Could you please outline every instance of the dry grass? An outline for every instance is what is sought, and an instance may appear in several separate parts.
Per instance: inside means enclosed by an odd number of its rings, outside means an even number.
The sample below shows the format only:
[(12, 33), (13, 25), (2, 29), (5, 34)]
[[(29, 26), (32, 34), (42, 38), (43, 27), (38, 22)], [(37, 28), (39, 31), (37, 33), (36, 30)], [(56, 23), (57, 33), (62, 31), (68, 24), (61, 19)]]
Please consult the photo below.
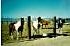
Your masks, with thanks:
[[(3, 44), (5, 42), (11, 41), (9, 34), (9, 32), (8, 25), (10, 24), (5, 23), (3, 24), (2, 25), (2, 31), (1, 29), (2, 33), (1, 31), (2, 35), (2, 40)], [(49, 33), (52, 33), (53, 31), (53, 29), (44, 29), (40, 28), (39, 32), (41, 33), (39, 34), (47, 33), (45, 34)], [(24, 25), (23, 33), (23, 37), (29, 36), (28, 35), (28, 27), (26, 22)], [(70, 25), (63, 25), (63, 31), (70, 32)], [(32, 34), (31, 32), (32, 35), (34, 31), (32, 30), (31, 30)], [(15, 41), (14, 40), (14, 42), (15, 42)]]

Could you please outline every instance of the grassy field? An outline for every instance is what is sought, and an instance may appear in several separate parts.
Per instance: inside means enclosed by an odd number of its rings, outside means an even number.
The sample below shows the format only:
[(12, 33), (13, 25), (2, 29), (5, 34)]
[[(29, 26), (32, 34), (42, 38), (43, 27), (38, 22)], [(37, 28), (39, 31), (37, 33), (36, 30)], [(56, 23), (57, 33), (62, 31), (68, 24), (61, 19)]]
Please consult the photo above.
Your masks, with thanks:
[[(2, 35), (2, 43), (15, 42), (17, 41), (15, 40), (11, 40), (10, 36), (9, 35), (9, 27), (8, 29), (9, 24), (5, 23), (1, 24), (2, 26), (2, 31), (1, 29), (2, 33), (1, 31)], [(53, 31), (53, 29), (44, 29), (40, 28), (39, 32), (41, 33), (39, 34), (47, 33), (45, 34), (49, 33), (52, 33)], [(23, 33), (23, 37), (29, 36), (28, 35), (28, 27), (26, 22), (24, 25)], [(70, 32), (70, 25), (63, 25), (63, 27), (62, 31), (65, 32)], [(32, 36), (34, 31), (32, 30), (31, 30), (31, 31)], [(25, 39), (27, 38), (23, 38), (23, 42)]]

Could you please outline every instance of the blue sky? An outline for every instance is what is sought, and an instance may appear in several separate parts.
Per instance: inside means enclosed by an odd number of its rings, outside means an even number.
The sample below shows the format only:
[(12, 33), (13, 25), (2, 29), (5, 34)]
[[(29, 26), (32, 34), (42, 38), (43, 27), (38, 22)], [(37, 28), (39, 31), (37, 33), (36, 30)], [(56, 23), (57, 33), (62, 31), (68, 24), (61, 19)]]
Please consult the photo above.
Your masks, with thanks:
[(8, 17), (18, 18), (22, 17), (33, 16), (38, 17), (39, 16), (48, 18), (51, 17), (55, 16), (60, 17), (64, 17), (62, 18), (69, 17), (70, 17), (70, 0), (2, 0), (1, 4), (2, 2), (2, 17), (6, 17), (10, 18)]

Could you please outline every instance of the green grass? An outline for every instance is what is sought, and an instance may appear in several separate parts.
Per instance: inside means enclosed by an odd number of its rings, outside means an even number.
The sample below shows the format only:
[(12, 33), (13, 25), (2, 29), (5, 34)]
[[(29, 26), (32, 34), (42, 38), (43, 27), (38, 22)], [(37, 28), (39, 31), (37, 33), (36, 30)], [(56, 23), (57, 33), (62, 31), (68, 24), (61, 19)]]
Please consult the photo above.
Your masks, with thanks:
[[(1, 29), (2, 33), (1, 31), (2, 35), (2, 41), (3, 43), (7, 42), (12, 41), (9, 35), (9, 30), (8, 25), (10, 24), (4, 23), (2, 25), (2, 31)], [(52, 33), (53, 31), (53, 29), (44, 29), (40, 28), (40, 31), (39, 29), (40, 34), (47, 33)], [(24, 23), (23, 36), (24, 37), (28, 36), (28, 27), (26, 22), (26, 24)], [(63, 25), (63, 32), (70, 32), (70, 25)], [(32, 35), (34, 31), (32, 30), (31, 30), (32, 34), (31, 32)], [(14, 42), (15, 42), (15, 41), (14, 40)]]
[(70, 25), (64, 25), (63, 27), (63, 31), (68, 32), (70, 32)]

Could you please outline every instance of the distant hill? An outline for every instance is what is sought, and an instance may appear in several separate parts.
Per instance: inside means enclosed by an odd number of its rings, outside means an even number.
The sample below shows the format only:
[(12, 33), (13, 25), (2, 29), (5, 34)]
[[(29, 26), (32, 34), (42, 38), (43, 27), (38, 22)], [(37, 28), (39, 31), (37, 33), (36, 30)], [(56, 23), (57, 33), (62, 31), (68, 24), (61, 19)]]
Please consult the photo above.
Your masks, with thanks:
[[(14, 22), (20, 20), (20, 18), (1, 18), (1, 21), (5, 21), (12, 22), (10, 21)], [(43, 19), (51, 21), (53, 21), (53, 19), (51, 18), (41, 18)], [(70, 22), (70, 18), (64, 18), (65, 20), (65, 22)], [(36, 18), (31, 18), (31, 21), (36, 21), (38, 19)], [(24, 21), (28, 21), (28, 18), (24, 18)]]
[(1, 21), (9, 21), (7, 22), (13, 21), (11, 22), (17, 21), (20, 19), (18, 18), (1, 18)]
[(65, 22), (70, 22), (70, 18), (65, 18)]

